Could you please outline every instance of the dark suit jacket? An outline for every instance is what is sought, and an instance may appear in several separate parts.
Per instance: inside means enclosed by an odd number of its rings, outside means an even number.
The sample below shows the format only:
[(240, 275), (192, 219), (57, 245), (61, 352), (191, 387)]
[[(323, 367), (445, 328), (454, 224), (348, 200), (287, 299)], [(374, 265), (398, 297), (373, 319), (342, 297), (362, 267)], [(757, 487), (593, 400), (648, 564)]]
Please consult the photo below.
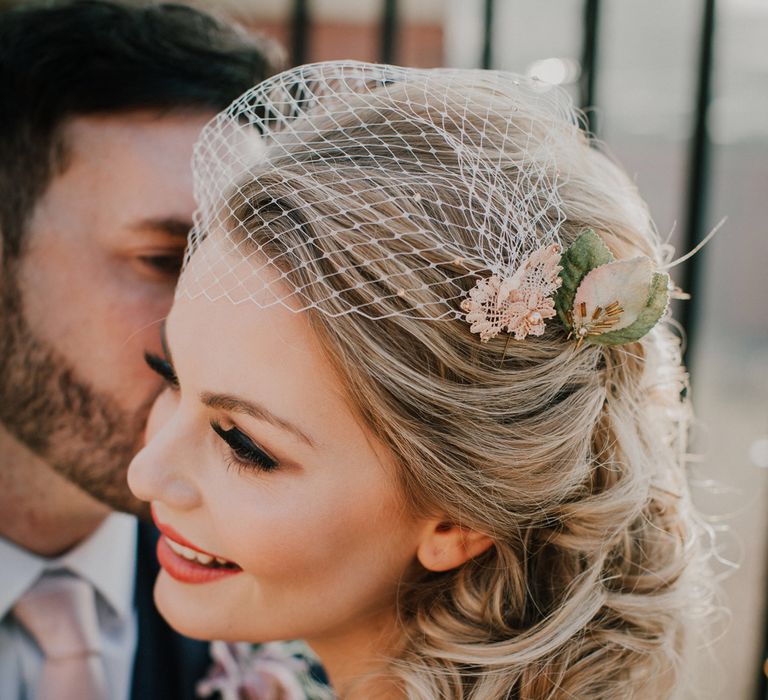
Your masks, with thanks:
[(209, 643), (188, 639), (173, 631), (158, 613), (153, 601), (153, 586), (160, 568), (154, 551), (159, 534), (151, 524), (140, 523), (138, 527), (138, 543), (135, 594), (135, 602), (138, 620), (138, 642), (134, 662), (131, 700), (192, 700), (195, 696), (195, 685), (206, 673), (212, 662), (209, 653)]

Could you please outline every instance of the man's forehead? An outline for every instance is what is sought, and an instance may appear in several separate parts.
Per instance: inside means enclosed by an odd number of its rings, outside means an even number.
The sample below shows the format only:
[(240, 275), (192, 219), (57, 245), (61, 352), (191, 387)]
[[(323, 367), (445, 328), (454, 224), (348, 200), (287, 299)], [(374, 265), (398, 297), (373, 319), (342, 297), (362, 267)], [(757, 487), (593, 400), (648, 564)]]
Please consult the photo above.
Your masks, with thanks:
[(161, 112), (141, 110), (127, 112), (91, 115), (80, 115), (70, 118), (64, 125), (61, 132), (65, 146), (73, 157), (85, 154), (93, 154), (93, 149), (118, 149), (128, 145), (133, 149), (139, 148), (145, 156), (153, 153), (157, 147), (165, 148), (190, 146), (197, 138), (203, 126), (216, 114), (212, 111), (189, 111)]

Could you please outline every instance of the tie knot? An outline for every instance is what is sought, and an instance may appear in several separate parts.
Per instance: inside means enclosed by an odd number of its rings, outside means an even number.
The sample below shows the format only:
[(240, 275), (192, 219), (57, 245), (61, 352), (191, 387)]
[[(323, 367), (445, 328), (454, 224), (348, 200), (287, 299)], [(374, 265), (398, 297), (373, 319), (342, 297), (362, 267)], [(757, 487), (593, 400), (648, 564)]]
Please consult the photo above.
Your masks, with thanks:
[(56, 660), (87, 656), (100, 653), (100, 642), (94, 590), (87, 581), (68, 575), (48, 576), (44, 575), (18, 600), (13, 609), (14, 615), (34, 639), (49, 660)]

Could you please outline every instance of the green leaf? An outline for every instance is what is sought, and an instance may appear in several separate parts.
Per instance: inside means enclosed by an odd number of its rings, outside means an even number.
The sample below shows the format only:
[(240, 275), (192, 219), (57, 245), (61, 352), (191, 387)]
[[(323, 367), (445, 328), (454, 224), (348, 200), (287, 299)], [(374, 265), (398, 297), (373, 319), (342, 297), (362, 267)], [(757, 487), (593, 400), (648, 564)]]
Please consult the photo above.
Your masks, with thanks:
[(563, 267), (560, 275), (562, 283), (555, 296), (555, 305), (558, 315), (565, 326), (570, 329), (568, 321), (568, 313), (572, 308), (574, 296), (581, 282), (589, 271), (604, 264), (614, 261), (614, 257), (598, 235), (591, 229), (586, 229), (563, 253), (559, 264)]
[(648, 298), (644, 307), (634, 322), (627, 327), (597, 335), (587, 337), (585, 341), (596, 344), (609, 345), (623, 344), (637, 341), (649, 332), (660, 320), (667, 308), (669, 301), (669, 276), (665, 273), (654, 273), (651, 279)]

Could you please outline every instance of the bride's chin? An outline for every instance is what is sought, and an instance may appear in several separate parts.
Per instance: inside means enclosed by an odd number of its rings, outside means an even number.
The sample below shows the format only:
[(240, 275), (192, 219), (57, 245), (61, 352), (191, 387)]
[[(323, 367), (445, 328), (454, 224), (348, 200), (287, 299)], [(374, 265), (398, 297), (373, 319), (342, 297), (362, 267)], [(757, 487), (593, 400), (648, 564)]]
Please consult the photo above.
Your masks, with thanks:
[(165, 620), (178, 632), (193, 639), (206, 640), (221, 640), (228, 641), (237, 639), (239, 633), (234, 628), (236, 622), (230, 618), (233, 612), (221, 609), (221, 602), (229, 597), (221, 588), (226, 582), (203, 584), (187, 584), (176, 581), (165, 571), (161, 570), (154, 587), (154, 598), (157, 609)]

